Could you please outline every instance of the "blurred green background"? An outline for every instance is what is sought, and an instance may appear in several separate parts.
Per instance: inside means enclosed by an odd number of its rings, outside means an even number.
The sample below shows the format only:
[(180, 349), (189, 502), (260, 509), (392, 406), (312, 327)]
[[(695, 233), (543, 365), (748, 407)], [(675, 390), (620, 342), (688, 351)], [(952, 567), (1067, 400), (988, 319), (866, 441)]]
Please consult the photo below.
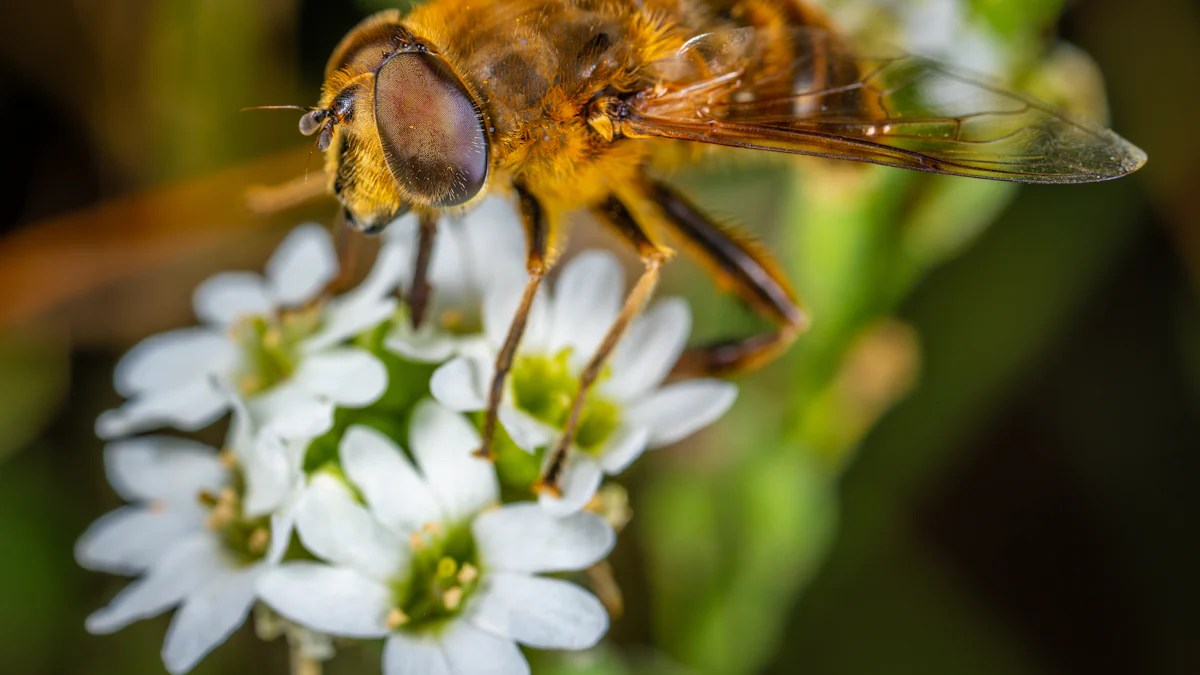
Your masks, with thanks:
[[(1192, 117), (1200, 107), (1200, 4), (1186, 0), (828, 0), (825, 4), (858, 35), (897, 42), (982, 70), (1082, 114), (1110, 117), (1111, 126), (1149, 152), (1150, 164), (1132, 178), (1086, 187), (1023, 187), (808, 161), (720, 161), (676, 177), (708, 208), (744, 220), (779, 252), (814, 315), (814, 326), (779, 368), (744, 379), (740, 402), (721, 424), (678, 447), (656, 452), (624, 476), (635, 514), (612, 559), (627, 605), (604, 649), (580, 656), (537, 655), (535, 673), (611, 675), (651, 673), (1192, 674), (1200, 672), (1200, 313), (1200, 138)], [(91, 521), (119, 503), (101, 473), (101, 443), (91, 434), (95, 414), (117, 403), (109, 378), (117, 357), (141, 336), (190, 322), (189, 289), (217, 269), (256, 268), (290, 225), (310, 217), (329, 222), (333, 205), (323, 200), (267, 218), (245, 210), (243, 189), (297, 177), (306, 161), (291, 112), (237, 113), (245, 105), (313, 102), (327, 53), (356, 20), (387, 3), (304, 0), (45, 0), (7, 4), (0, 27), (0, 96), (9, 121), (0, 213), (0, 635), (0, 670), (6, 674), (159, 673), (165, 616), (103, 638), (85, 634), (82, 620), (125, 582), (76, 568), (72, 543)], [(260, 643), (246, 628), (195, 672), (287, 672), (285, 645)], [(700, 337), (749, 330), (756, 324), (731, 301), (694, 303)], [(707, 300), (714, 287), (683, 263), (670, 271), (667, 291)], [(378, 673), (376, 651), (352, 647), (327, 669), (333, 673)], [(575, 234), (580, 246), (610, 241), (586, 225)]]

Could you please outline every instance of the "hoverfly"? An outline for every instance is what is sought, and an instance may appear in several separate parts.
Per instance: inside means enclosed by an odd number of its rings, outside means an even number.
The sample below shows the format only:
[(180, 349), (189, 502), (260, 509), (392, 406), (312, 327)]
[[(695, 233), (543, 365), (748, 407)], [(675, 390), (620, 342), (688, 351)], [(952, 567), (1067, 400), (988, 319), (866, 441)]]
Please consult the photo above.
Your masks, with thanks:
[(769, 253), (709, 217), (654, 174), (683, 141), (867, 162), (937, 173), (1031, 183), (1081, 183), (1117, 178), (1143, 166), (1145, 153), (1112, 132), (1081, 123), (1039, 102), (972, 79), (932, 61), (905, 55), (867, 55), (854, 52), (819, 13), (801, 0), (433, 0), (406, 15), (386, 10), (363, 21), (340, 42), (329, 60), (319, 105), (304, 114), (299, 127), (325, 153), (331, 190), (341, 202), (346, 222), (372, 233), (409, 210), (422, 221), (411, 301), (415, 323), (424, 312), (428, 255), (442, 214), (468, 209), (488, 192), (515, 193), (526, 232), (528, 283), (497, 362), (484, 423), (481, 455), (487, 457), (505, 381), (535, 292), (560, 253), (565, 212), (588, 209), (637, 251), (645, 267), (598, 350), (586, 364), (565, 431), (552, 451), (539, 487), (554, 492), (588, 391), (625, 329), (650, 297), (669, 252), (660, 241), (671, 235), (743, 302), (776, 325), (772, 333), (689, 349), (678, 367), (689, 373), (725, 374), (758, 367), (781, 354), (806, 326), (806, 315)]

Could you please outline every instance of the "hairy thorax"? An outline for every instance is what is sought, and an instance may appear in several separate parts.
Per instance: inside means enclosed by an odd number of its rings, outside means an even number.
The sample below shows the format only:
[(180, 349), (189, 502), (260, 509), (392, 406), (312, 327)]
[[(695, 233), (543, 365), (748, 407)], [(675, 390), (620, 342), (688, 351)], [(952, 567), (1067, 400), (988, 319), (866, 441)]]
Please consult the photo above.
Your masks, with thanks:
[(573, 3), (517, 0), (508, 2), (432, 3), (416, 9), (405, 21), (417, 35), (431, 36), (481, 99), (494, 149), (493, 185), (518, 179), (548, 202), (579, 205), (597, 201), (613, 190), (613, 184), (630, 178), (652, 149), (653, 143), (614, 143), (599, 136), (587, 125), (587, 108), (598, 94), (615, 91), (634, 92), (648, 84), (646, 65), (679, 47), (683, 34), (667, 16), (643, 11), (630, 11), (624, 2)]

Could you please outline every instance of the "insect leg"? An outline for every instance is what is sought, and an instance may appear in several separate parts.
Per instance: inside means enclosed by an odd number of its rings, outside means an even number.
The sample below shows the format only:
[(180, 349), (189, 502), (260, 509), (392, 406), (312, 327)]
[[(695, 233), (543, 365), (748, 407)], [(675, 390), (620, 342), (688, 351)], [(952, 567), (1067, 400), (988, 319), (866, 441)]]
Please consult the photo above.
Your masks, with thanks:
[(713, 221), (681, 195), (665, 184), (656, 182), (647, 186), (648, 194), (659, 207), (669, 228), (681, 239), (682, 247), (750, 308), (776, 325), (777, 329), (770, 333), (694, 347), (685, 352), (673, 371), (674, 376), (722, 375), (753, 370), (777, 359), (807, 326), (808, 320), (782, 272), (768, 252), (746, 237)]
[(324, 298), (340, 293), (348, 288), (354, 278), (363, 235), (353, 224), (353, 220), (345, 208), (339, 208), (334, 224), (334, 242), (338, 260), (338, 272), (326, 285), (319, 297)]
[(491, 446), (495, 430), (505, 382), (526, 326), (529, 312), (537, 291), (553, 261), (549, 259), (550, 225), (542, 206), (535, 196), (518, 182), (514, 186), (518, 196), (521, 216), (526, 235), (527, 249), (526, 268), (529, 276), (519, 305), (505, 340), (497, 356), (494, 373), (489, 390), (482, 431), (481, 447), (475, 452), (477, 456), (492, 459)]
[(534, 486), (535, 492), (559, 494), (558, 483), (566, 463), (567, 453), (576, 434), (588, 391), (600, 374), (605, 363), (633, 319), (639, 314), (651, 295), (659, 279), (661, 268), (668, 256), (668, 251), (655, 244), (638, 224), (627, 207), (615, 197), (610, 197), (605, 203), (593, 209), (594, 213), (635, 246), (644, 265), (643, 273), (626, 298), (622, 308), (597, 349), (579, 376), (579, 386), (575, 396), (562, 434), (552, 449), (542, 476)]
[(422, 214), (419, 222), (418, 245), (410, 293), (408, 303), (411, 314), (411, 322), (414, 329), (420, 328), (426, 314), (431, 287), (428, 278), (428, 274), (432, 251), (437, 232), (437, 217), (429, 214)]
[(246, 189), (245, 196), (247, 207), (257, 215), (272, 215), (300, 205), (308, 201), (327, 196), (327, 184), (322, 174), (312, 177), (307, 174), (280, 184), (266, 186), (262, 185), (252, 186)]

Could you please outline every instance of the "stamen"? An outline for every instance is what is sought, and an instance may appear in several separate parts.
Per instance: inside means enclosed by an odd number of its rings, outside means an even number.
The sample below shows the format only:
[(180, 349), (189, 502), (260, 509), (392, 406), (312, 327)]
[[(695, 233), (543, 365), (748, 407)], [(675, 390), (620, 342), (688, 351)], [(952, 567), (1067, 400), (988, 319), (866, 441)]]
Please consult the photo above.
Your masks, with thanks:
[(238, 385), (239, 391), (245, 394), (257, 392), (263, 388), (263, 382), (262, 378), (255, 374), (248, 374), (240, 379)]
[(268, 548), (270, 541), (270, 533), (268, 529), (264, 527), (258, 527), (250, 535), (247, 542), (248, 549), (253, 553), (258, 554), (264, 553)]
[(392, 608), (387, 615), (386, 620), (386, 624), (389, 629), (394, 630), (408, 623), (410, 619), (400, 608)]
[(478, 569), (469, 563), (464, 563), (459, 572), (457, 578), (460, 584), (468, 584), (476, 580), (479, 575)]
[(228, 506), (232, 507), (237, 505), (240, 499), (236, 491), (231, 487), (224, 487), (219, 494), (219, 501), (218, 506)]
[(442, 529), (440, 524), (436, 522), (427, 522), (422, 526), (421, 531), (435, 536), (441, 536), (442, 533)]
[(218, 503), (211, 511), (205, 520), (205, 524), (207, 528), (213, 531), (221, 530), (235, 520), (237, 516), (235, 509), (226, 503)]
[(461, 329), (465, 323), (465, 317), (459, 310), (449, 309), (442, 313), (441, 322), (444, 329), (455, 332)]
[(216, 495), (209, 491), (205, 490), (201, 490), (197, 495), (198, 502), (203, 506), (211, 508), (216, 506), (219, 501)]
[(415, 531), (409, 534), (409, 544), (411, 549), (415, 551), (423, 550), (426, 547), (426, 543), (421, 533)]
[(446, 590), (442, 597), (444, 606), (451, 611), (457, 610), (461, 604), (464, 593), (462, 587), (454, 587)]
[(223, 467), (231, 470), (236, 468), (238, 464), (237, 456), (230, 448), (223, 448), (218, 454), (218, 460)]

